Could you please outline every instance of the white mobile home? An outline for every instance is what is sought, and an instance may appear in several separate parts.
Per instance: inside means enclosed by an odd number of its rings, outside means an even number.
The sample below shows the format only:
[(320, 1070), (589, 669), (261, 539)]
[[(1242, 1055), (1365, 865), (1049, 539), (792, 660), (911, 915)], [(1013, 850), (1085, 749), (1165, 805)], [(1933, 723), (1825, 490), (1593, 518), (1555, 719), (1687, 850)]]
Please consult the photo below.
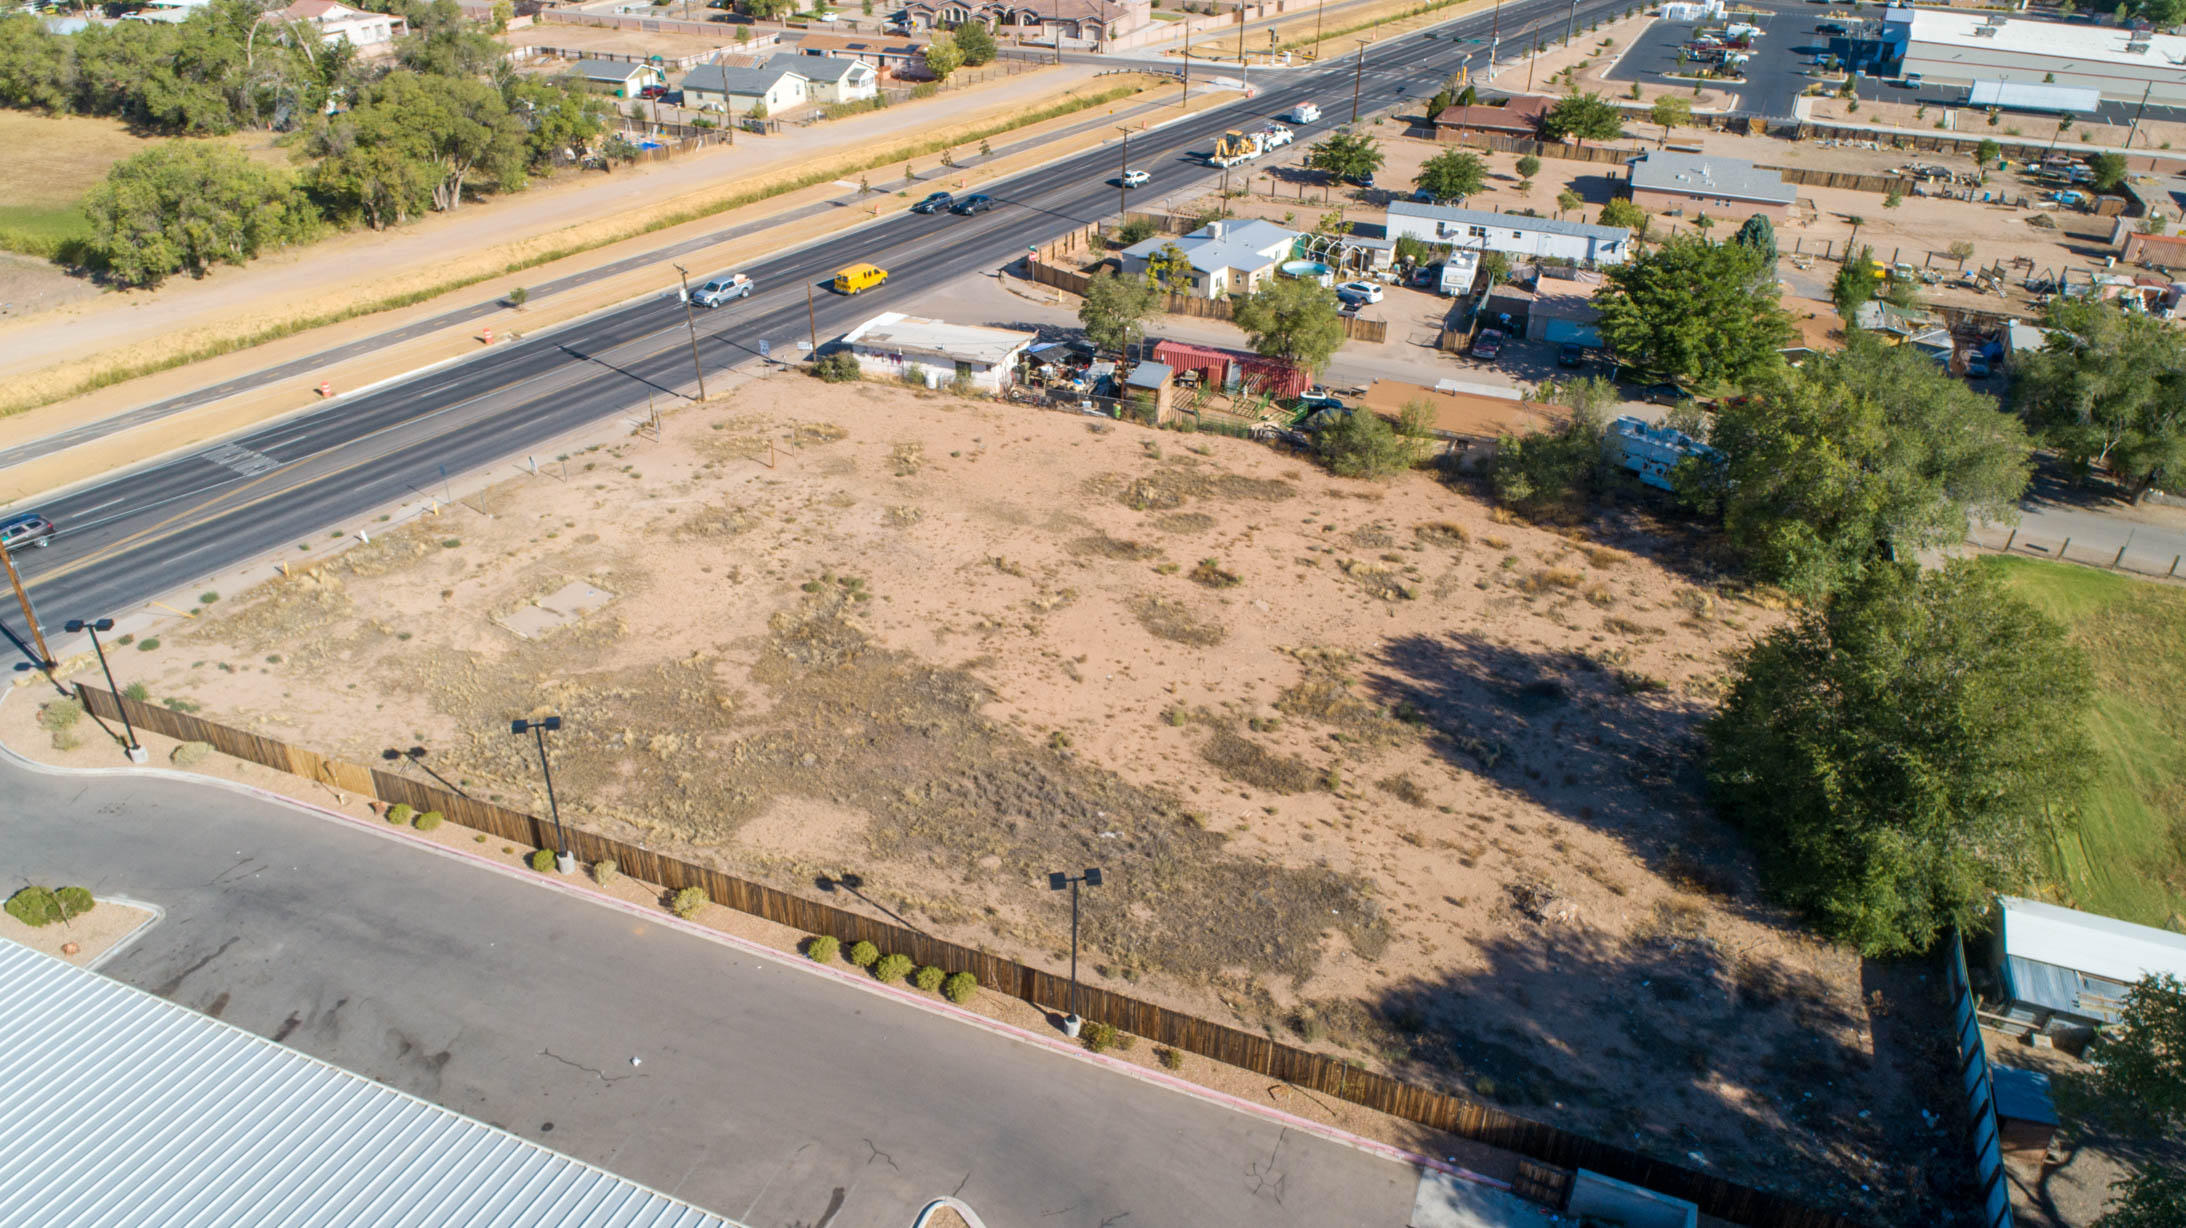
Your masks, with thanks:
[(1530, 258), (1549, 257), (1595, 266), (1621, 264), (1630, 259), (1632, 246), (1630, 230), (1580, 222), (1402, 201), (1387, 206), (1385, 225), (1389, 240), (1407, 236), (1463, 250), (1492, 251)]

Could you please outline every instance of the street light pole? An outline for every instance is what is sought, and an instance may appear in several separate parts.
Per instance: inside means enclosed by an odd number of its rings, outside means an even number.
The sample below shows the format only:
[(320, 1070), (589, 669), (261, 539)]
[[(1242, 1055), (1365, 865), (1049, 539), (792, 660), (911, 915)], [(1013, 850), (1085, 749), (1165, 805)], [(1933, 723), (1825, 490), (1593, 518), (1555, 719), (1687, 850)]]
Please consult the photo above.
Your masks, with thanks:
[(1567, 21), (1566, 45), (1571, 42), (1575, 34), (1576, 7), (1579, 0), (1572, 0)]
[(1355, 69), (1354, 92), (1352, 104), (1351, 123), (1355, 125), (1358, 121), (1360, 90), (1363, 74), (1363, 53), (1370, 41), (1365, 39), (1354, 39), (1359, 45)]
[(1103, 871), (1098, 868), (1087, 868), (1081, 875), (1072, 876), (1062, 872), (1050, 872), (1048, 882), (1051, 890), (1060, 891), (1067, 886), (1071, 893), (1072, 921), (1070, 994), (1067, 1014), (1064, 1021), (1065, 1034), (1075, 1039), (1083, 1025), (1078, 1010), (1079, 885), (1100, 886), (1103, 882)]
[(110, 617), (96, 620), (68, 620), (63, 629), (71, 633), (82, 631), (88, 632), (124, 726), (127, 743), (126, 754), (131, 762), (141, 764), (148, 761), (148, 753), (137, 740), (124, 703), (124, 697), (116, 684), (98, 635), (99, 631), (109, 631), (115, 626)]
[(692, 357), (698, 385), (699, 398), (702, 402), (707, 399), (702, 368), (695, 332), (695, 320), (689, 287), (687, 270), (682, 265), (672, 265), (678, 272), (681, 279), (683, 303), (686, 311), (686, 319)]
[(1188, 110), (1191, 60), (1190, 39), (1190, 20), (1188, 15), (1184, 21), (1183, 61), (1182, 70), (1182, 89), (1180, 97), (1180, 109)]
[(50, 673), (58, 664), (46, 643), (42, 630), (24, 586), (4, 544), (0, 544), (0, 566), (5, 569), (25, 618), (33, 640), (40, 654), (40, 667)]
[(573, 870), (575, 863), (558, 810), (558, 802), (552, 782), (550, 763), (544, 735), (547, 731), (558, 731), (562, 725), (559, 715), (551, 715), (538, 720), (516, 719), (511, 724), (511, 733), (520, 736), (528, 731), (534, 734), (550, 804), (550, 813), (556, 828), (557, 850), (556, 864), (558, 872), (566, 874)]

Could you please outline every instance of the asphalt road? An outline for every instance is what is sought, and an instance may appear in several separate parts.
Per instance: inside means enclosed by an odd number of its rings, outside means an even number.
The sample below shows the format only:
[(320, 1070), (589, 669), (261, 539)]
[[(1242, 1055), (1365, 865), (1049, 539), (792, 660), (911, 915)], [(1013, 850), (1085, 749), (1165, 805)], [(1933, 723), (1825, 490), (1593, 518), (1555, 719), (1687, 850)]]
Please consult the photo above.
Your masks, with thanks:
[(995, 1225), (1383, 1226), (1404, 1224), (1418, 1182), (1416, 1169), (1143, 1082), (513, 878), (216, 786), (159, 779), (44, 774), (0, 752), (0, 831), (8, 880), (79, 883), (162, 906), (166, 918), (103, 967), (105, 974), (752, 1225), (906, 1226), (930, 1197), (957, 1192)]
[[(271, 551), (290, 548), (327, 526), (433, 491), (441, 476), (485, 465), (659, 395), (680, 396), (692, 383), (692, 359), (664, 262), (662, 296), (486, 351), (476, 358), (240, 434), (221, 444), (124, 472), (48, 500), (26, 502), (62, 526), (50, 549), (24, 552), (20, 564), (45, 622), (110, 615)], [(776, 356), (792, 356), (808, 336), (807, 286), (821, 342), (882, 309), (915, 309), (921, 294), (968, 270), (1002, 264), (1029, 247), (1113, 211), (1116, 150), (1106, 146), (992, 186), (1004, 207), (974, 218), (901, 215), (745, 267), (762, 288), (753, 298), (702, 316), (700, 360), (714, 371), (752, 360), (766, 341)], [(1287, 111), (1299, 101), (1318, 100), (1334, 117), (1358, 80), (1365, 114), (1383, 110), (1440, 81), (1481, 47), (1458, 40), (1485, 37), (1492, 18), (1482, 13), (1367, 49), (1363, 61), (1254, 76), (1259, 96), (1202, 112), (1133, 141), (1132, 163), (1153, 177), (1136, 197), (1156, 200), (1211, 177), (1201, 157), (1219, 131)], [(831, 271), (853, 260), (871, 260), (890, 270), (888, 285), (849, 300), (824, 288)], [(1572, 11), (1555, 0), (1518, 0), (1501, 6), (1504, 33), (1564, 18)], [(1621, 10), (1602, 1), (1577, 8), (1580, 23)], [(11, 611), (0, 629), (21, 636), (20, 618)]]

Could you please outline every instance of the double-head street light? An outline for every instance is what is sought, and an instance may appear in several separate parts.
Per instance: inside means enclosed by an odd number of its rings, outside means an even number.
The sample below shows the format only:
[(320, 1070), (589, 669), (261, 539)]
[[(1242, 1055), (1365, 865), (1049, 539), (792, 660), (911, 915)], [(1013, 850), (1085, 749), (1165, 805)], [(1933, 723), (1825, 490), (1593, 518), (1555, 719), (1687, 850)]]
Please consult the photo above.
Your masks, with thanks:
[(1048, 883), (1052, 891), (1070, 890), (1072, 911), (1070, 994), (1064, 1028), (1067, 1035), (1076, 1038), (1083, 1024), (1078, 1009), (1079, 988), (1078, 983), (1079, 890), (1080, 883), (1090, 887), (1102, 885), (1104, 872), (1098, 868), (1088, 868), (1081, 874), (1073, 876), (1063, 872), (1051, 872), (1048, 877)]
[(114, 625), (110, 617), (94, 620), (68, 620), (63, 627), (68, 632), (88, 632), (124, 725), (127, 744), (126, 753), (130, 761), (141, 764), (148, 761), (148, 753), (139, 743), (134, 734), (133, 725), (129, 718), (123, 696), (115, 681), (98, 635), (102, 631), (111, 631)]
[(520, 736), (528, 732), (534, 734), (550, 804), (550, 813), (555, 824), (557, 836), (556, 865), (559, 872), (566, 874), (574, 869), (575, 859), (570, 849), (558, 810), (558, 804), (552, 782), (550, 763), (544, 736), (546, 732), (560, 730), (562, 719), (558, 716), (551, 715), (537, 720), (518, 719), (511, 722), (512, 735)]

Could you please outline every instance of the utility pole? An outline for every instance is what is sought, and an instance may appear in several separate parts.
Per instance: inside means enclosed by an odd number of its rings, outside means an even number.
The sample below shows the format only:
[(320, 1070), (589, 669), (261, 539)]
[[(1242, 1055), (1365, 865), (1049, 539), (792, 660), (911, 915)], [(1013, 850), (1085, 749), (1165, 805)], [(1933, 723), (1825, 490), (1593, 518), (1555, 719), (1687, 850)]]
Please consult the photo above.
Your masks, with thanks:
[(1190, 19), (1188, 15), (1184, 21), (1184, 32), (1182, 89), (1180, 99), (1180, 109), (1188, 110), (1189, 100), (1189, 76), (1191, 60), (1190, 41)]
[(682, 265), (674, 265), (681, 279), (683, 303), (686, 311), (687, 328), (689, 335), (691, 352), (698, 384), (699, 401), (707, 400), (695, 331), (695, 320), (689, 288), (687, 271)]
[(1321, 51), (1323, 18), (1325, 11), (1325, 0), (1319, 0), (1316, 11), (1316, 23), (1313, 54), (1313, 59), (1317, 64)]
[(814, 360), (818, 360), (816, 324), (816, 310), (814, 304), (814, 292), (812, 283), (808, 279), (807, 284), (808, 310), (808, 327), (810, 350)]
[(1579, 0), (1572, 0), (1567, 21), (1566, 45), (1570, 43), (1575, 35), (1576, 6)]
[(1499, 24), (1501, 0), (1496, 0), (1491, 20), (1491, 43), (1490, 58), (1488, 67), (1490, 79), (1492, 79), (1495, 61), (1499, 50)]
[(0, 566), (5, 569), (25, 618), (33, 640), (39, 652), (41, 668), (49, 672), (55, 668), (57, 663), (46, 643), (42, 630), (24, 586), (5, 546), (0, 544)]
[(1242, 68), (1246, 62), (1245, 37), (1246, 28), (1245, 7), (1241, 2), (1237, 7), (1238, 21), (1238, 57)]
[(2152, 85), (2152, 80), (2144, 88), (2144, 95), (2137, 109), (2125, 142), (2123, 147), (2130, 148), (2133, 138), (2137, 133), (2138, 126), (2147, 106)]
[(1354, 88), (1351, 117), (1351, 123), (1355, 125), (1358, 120), (1360, 93), (1363, 74), (1363, 54), (1370, 40), (1354, 39), (1359, 45), (1355, 69)]
[(1537, 27), (1528, 33), (1531, 38), (1531, 52), (1528, 63), (1527, 92), (1531, 92), (1533, 88), (1535, 66), (1536, 66), (1540, 49)]
[(1128, 152), (1128, 142), (1130, 128), (1119, 126), (1118, 130), (1122, 133), (1122, 146), (1120, 160), (1118, 183), (1119, 199), (1118, 222), (1122, 224), (1127, 208), (1127, 183), (1129, 171)]

